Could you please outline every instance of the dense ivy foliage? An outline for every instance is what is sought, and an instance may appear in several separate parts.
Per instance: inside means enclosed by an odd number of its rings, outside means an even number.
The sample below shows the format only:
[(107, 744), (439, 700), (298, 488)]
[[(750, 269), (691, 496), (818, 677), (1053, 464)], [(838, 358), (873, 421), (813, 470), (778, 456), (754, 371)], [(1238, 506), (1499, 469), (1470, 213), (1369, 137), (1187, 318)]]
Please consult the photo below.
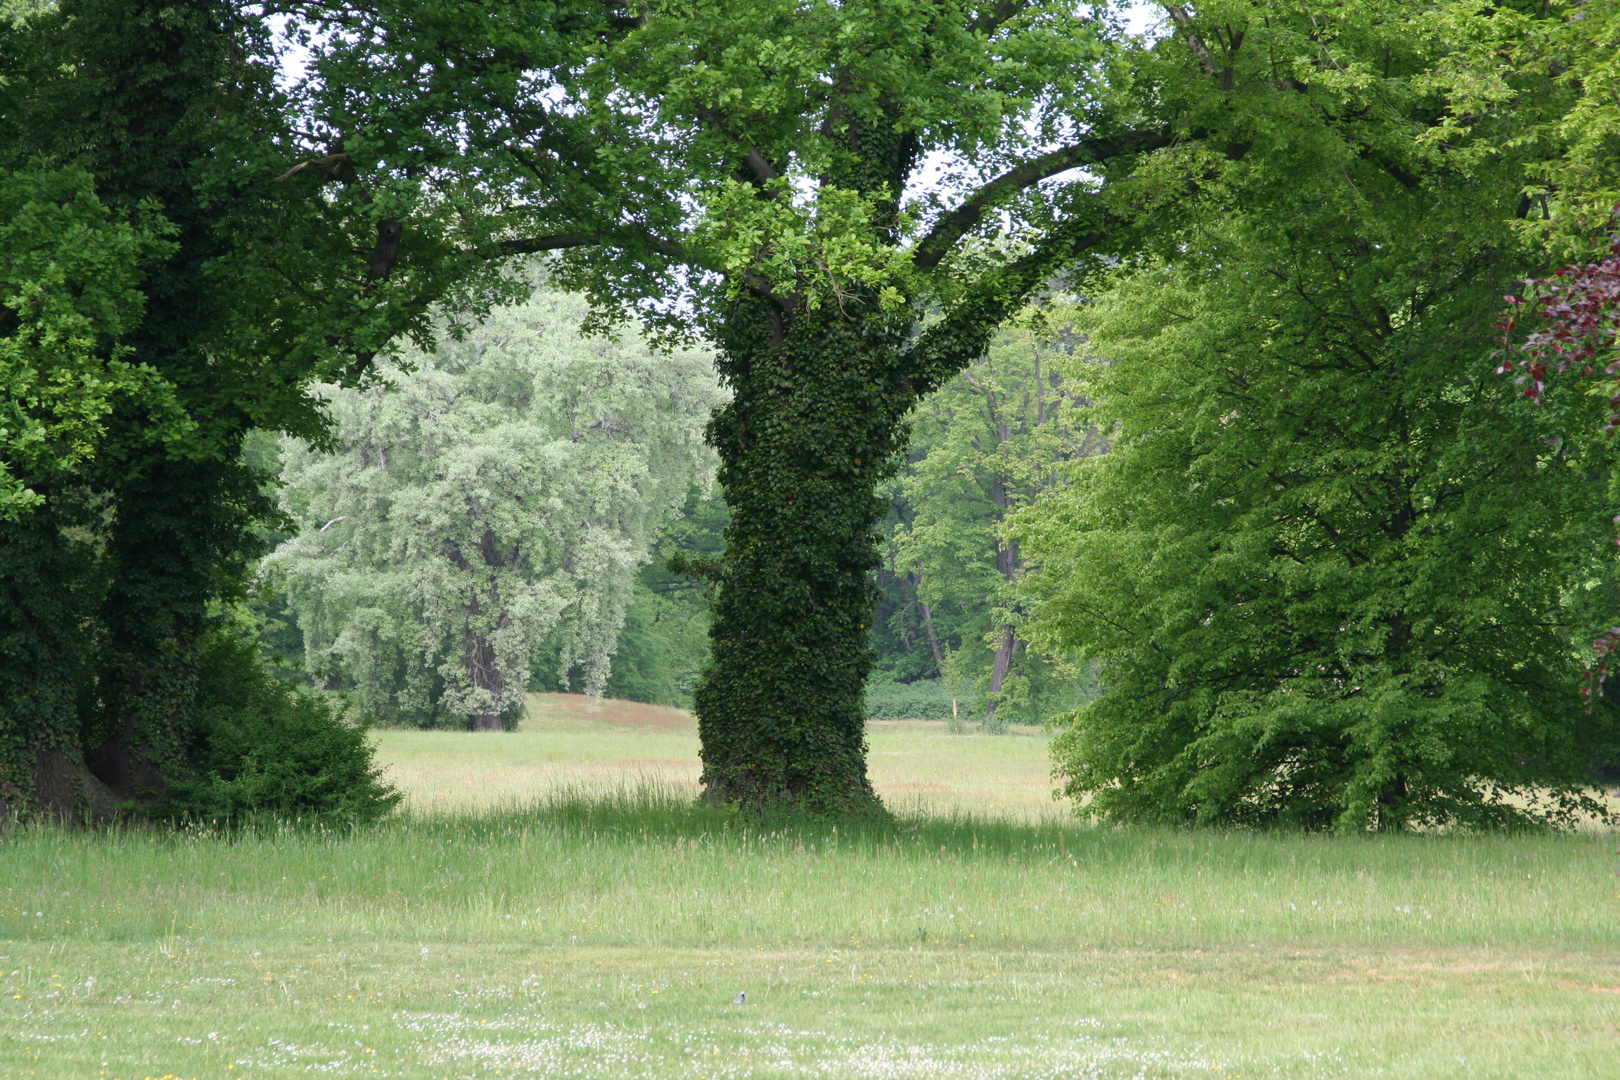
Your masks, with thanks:
[[(829, 808), (874, 802), (864, 766), (864, 686), (872, 664), (868, 626), (875, 600), (872, 576), (878, 565), (875, 524), (888, 508), (877, 495), (877, 483), (892, 471), (910, 395), (896, 392), (893, 368), (902, 321), (877, 319), (875, 328), (827, 315), (797, 320), (781, 344), (726, 339), (719, 367), (735, 394), (711, 424), (711, 437), (723, 460), (720, 475), (732, 512), (723, 559), (714, 567), (719, 591), (711, 633), (713, 661), (695, 694), (708, 788), (715, 797), (758, 805), (788, 800)], [(770, 323), (738, 313), (743, 330), (757, 333)]]

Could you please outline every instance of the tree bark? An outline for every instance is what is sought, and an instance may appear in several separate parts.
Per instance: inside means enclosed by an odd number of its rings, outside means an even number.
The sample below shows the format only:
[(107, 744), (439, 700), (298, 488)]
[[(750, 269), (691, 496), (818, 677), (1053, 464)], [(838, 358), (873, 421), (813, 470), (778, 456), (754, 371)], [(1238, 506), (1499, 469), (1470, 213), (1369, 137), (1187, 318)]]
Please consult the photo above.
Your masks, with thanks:
[(930, 647), (932, 655), (936, 662), (936, 667), (942, 677), (944, 677), (944, 659), (933, 624), (930, 606), (925, 602), (919, 601), (919, 607), (922, 614), (926, 634)]
[(486, 692), (495, 704), (493, 711), (477, 712), (470, 715), (471, 729), (475, 731), (503, 731), (500, 706), (504, 703), (502, 678), (497, 664), (493, 645), (474, 630), (471, 615), (476, 614), (476, 604), (474, 610), (470, 611), (465, 633), (465, 648), (464, 657), (470, 681), (474, 688)]
[(61, 516), (58, 503), (48, 495), (48, 502), (21, 520), (0, 525), (0, 823), (43, 817), (81, 821), (80, 779), (84, 766), (81, 725), (75, 697), (88, 658), (84, 628), (94, 614), (93, 598), (87, 595), (86, 576), (90, 566), (87, 547), (69, 540), (66, 527), (81, 523)]
[(234, 463), (159, 461), (122, 486), (115, 497), (116, 515), (108, 540), (112, 584), (101, 608), (109, 639), (98, 682), (103, 711), (99, 742), (89, 757), (90, 769), (119, 799), (149, 805), (164, 797), (170, 776), (185, 765), (197, 684), (197, 651), (206, 624), (208, 600), (218, 594), (227, 575), (255, 550), (242, 500), (253, 495), (235, 488), (253, 478), (236, 474)]
[(1015, 644), (1015, 632), (1011, 626), (1002, 628), (994, 656), (989, 691), (987, 698), (984, 727), (987, 731), (994, 729), (996, 709), (1004, 680), (1009, 668)]
[[(475, 582), (468, 586), (472, 591), (466, 610), (463, 661), (469, 684), (477, 690), (485, 691), (493, 709), (469, 714), (470, 728), (475, 731), (500, 731), (504, 729), (500, 718), (505, 706), (504, 681), (493, 644), (475, 628), (483, 609)], [(480, 536), (477, 550), (484, 567), (493, 568), (502, 564), (493, 531), (487, 527)], [(472, 576), (473, 567), (454, 540), (446, 539), (443, 546), (444, 554), (456, 567)], [(504, 629), (508, 624), (508, 615), (500, 608), (501, 600), (497, 587), (491, 582), (491, 607), (501, 613), (497, 616), (496, 630)], [(510, 557), (515, 560), (517, 554), (515, 550)]]
[[(1009, 625), (1001, 628), (993, 662), (989, 692), (987, 696), (984, 723), (985, 730), (992, 730), (996, 724), (996, 710), (1005, 677), (1009, 669), (1016, 641), (1014, 628)], [(997, 570), (1009, 586), (1017, 581), (1021, 563), (1015, 542), (1009, 541), (1004, 544), (998, 542), (994, 553)], [(1009, 492), (1002, 478), (998, 475), (991, 482), (991, 500), (997, 508), (996, 519), (998, 526), (1005, 522), (1009, 504)], [(988, 395), (991, 405), (991, 415), (996, 425), (1000, 443), (1004, 445), (1009, 439), (1008, 427), (996, 417), (994, 396)]]
[[(927, 638), (939, 673), (942, 680), (947, 679), (944, 660), (934, 627), (930, 605), (919, 600), (919, 607), (922, 614)], [(951, 698), (952, 716), (954, 720), (958, 715), (958, 705), (956, 695), (952, 691)]]

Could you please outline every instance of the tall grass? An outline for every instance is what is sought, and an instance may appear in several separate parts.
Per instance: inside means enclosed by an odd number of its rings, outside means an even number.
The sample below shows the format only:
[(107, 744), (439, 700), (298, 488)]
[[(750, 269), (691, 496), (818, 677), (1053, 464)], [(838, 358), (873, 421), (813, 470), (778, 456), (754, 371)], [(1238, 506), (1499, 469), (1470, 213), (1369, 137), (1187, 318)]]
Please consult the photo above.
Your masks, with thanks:
[(1620, 944), (1614, 839), (1603, 834), (1332, 837), (1103, 828), (1068, 822), (1025, 824), (960, 815), (835, 824), (811, 819), (754, 819), (697, 803), (675, 789), (640, 785), (605, 794), (559, 791), (538, 802), (491, 812), (400, 816), (380, 826), (346, 833), (291, 827), (222, 834), (196, 829), (177, 834), (131, 828), (82, 833), (22, 828), (0, 840), (0, 939), (142, 940), (182, 932), (206, 938), (299, 936), (347, 941), (387, 938), (469, 943), (518, 940), (538, 946), (737, 947), (865, 946), (1000, 950), (1061, 950), (1104, 946), (1327, 945), (1497, 946), (1609, 951)]
[(512, 1076), (1015, 1080), (1249, 1077), (1569, 1080), (1612, 1076), (1617, 907), (1613, 837), (1598, 834), (1327, 837), (1097, 828), (1058, 819), (1032, 824), (937, 813), (855, 823), (749, 818), (693, 803), (684, 789), (594, 786), (496, 810), (404, 815), (359, 831), (282, 827), (218, 831), (16, 829), (0, 838), (0, 1076), (22, 1080), (309, 1076), (508, 1079)]

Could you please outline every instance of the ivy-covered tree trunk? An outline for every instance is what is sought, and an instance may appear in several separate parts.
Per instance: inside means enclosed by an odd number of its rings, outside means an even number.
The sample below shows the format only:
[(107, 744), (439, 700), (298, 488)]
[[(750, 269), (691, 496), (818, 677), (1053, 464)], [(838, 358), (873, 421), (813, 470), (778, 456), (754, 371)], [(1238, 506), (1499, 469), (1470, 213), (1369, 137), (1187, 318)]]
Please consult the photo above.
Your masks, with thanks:
[(719, 366), (735, 395), (710, 424), (710, 437), (722, 460), (720, 476), (731, 510), (711, 629), (712, 662), (695, 693), (708, 798), (759, 807), (788, 803), (820, 812), (859, 812), (879, 808), (866, 772), (864, 686), (873, 661), (869, 626), (876, 599), (872, 576), (879, 563), (874, 526), (886, 508), (876, 486), (891, 473), (911, 395), (896, 385), (895, 370), (908, 323), (882, 317), (848, 318), (834, 306), (795, 317), (779, 334), (763, 301), (742, 301), (730, 310)]
[(34, 815), (78, 821), (87, 813), (106, 810), (104, 806), (90, 807), (77, 703), (84, 653), (83, 573), (87, 560), (83, 549), (63, 536), (62, 521), (54, 506), (0, 527), (0, 726), (0, 825)]
[[(876, 486), (892, 465), (909, 407), (978, 354), (995, 326), (1042, 282), (1108, 234), (1098, 179), (1179, 138), (1168, 126), (1125, 129), (1103, 104), (1109, 31), (1089, 7), (1060, 13), (1021, 2), (940, 6), (767, 1), (703, 7), (655, 3), (596, 31), (603, 45), (558, 66), (582, 93), (565, 107), (498, 87), (471, 89), (459, 64), (433, 65), (432, 82), (457, 118), (453, 125), (392, 106), (355, 127), (391, 133), (385, 157), (399, 171), (405, 146), (443, 144), (438, 131), (500, 132), (501, 146), (476, 149), (481, 191), (501, 193), (478, 213), (491, 255), (557, 251), (557, 281), (587, 290), (603, 319), (634, 312), (678, 336), (697, 329), (719, 346), (721, 374), (735, 395), (709, 428), (732, 516), (726, 554), (705, 570), (716, 584), (711, 663), (696, 692), (708, 798), (758, 808), (784, 803), (834, 813), (878, 806), (865, 774), (863, 684), (872, 663), (868, 630), (874, 611)], [(364, 46), (340, 44), (328, 71), (361, 70), (372, 85), (396, 86), (394, 70), (412, 72), (398, 98), (421, 99), (423, 56), (445, 55), (445, 43), (410, 16), (421, 0), (390, 0)], [(556, 33), (501, 24), (498, 43), (479, 19), (455, 31), (503, 52), (519, 39), (538, 57), (552, 56)], [(520, 146), (541, 130), (577, 138), (588, 154)], [(924, 158), (963, 163), (943, 187), (925, 179)], [(429, 151), (414, 176), (445, 176)], [(917, 180), (940, 190), (920, 199), (906, 194)], [(580, 161), (576, 172), (552, 172), (552, 161)], [(454, 161), (464, 161), (468, 137), (458, 133)], [(1016, 243), (981, 242), (999, 233)]]
[(118, 490), (114, 504), (115, 519), (107, 539), (111, 584), (101, 610), (108, 641), (100, 666), (101, 729), (90, 762), (95, 774), (121, 799), (145, 803), (161, 797), (172, 775), (185, 761), (198, 674), (197, 652), (207, 623), (207, 602), (228, 592), (256, 547), (246, 528), (258, 496), (238, 462), (159, 461)]

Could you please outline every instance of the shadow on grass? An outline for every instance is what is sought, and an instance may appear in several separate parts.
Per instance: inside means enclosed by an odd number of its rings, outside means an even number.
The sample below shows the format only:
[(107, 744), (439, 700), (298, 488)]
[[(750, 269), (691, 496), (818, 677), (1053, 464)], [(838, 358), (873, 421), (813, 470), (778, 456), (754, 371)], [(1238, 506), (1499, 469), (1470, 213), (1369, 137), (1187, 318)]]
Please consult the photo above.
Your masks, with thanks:
[(470, 811), (400, 811), (372, 825), (349, 827), (261, 819), (225, 828), (196, 822), (177, 829), (131, 822), (70, 831), (49, 823), (23, 825), (0, 833), (0, 845), (23, 843), (31, 836), (50, 847), (80, 837), (100, 845), (166, 848), (201, 843), (331, 851), (424, 842), (432, 850), (521, 849), (526, 838), (550, 837), (566, 848), (634, 850), (682, 844), (748, 856), (772, 853), (834, 854), (961, 864), (984, 860), (1125, 872), (1187, 871), (1197, 875), (1340, 875), (1348, 878), (1393, 873), (1397, 876), (1471, 874), (1493, 865), (1510, 875), (1547, 875), (1550, 863), (1581, 867), (1595, 856), (1612, 859), (1613, 832), (1471, 832), (1339, 835), (1280, 830), (1263, 831), (1103, 825), (1075, 817), (1034, 822), (961, 812), (916, 811), (863, 819), (836, 819), (795, 813), (750, 813), (693, 799), (690, 789), (645, 778), (611, 787), (560, 788), (539, 799)]
[[(1233, 830), (1103, 825), (1073, 816), (1032, 823), (962, 812), (901, 813), (882, 817), (838, 819), (792, 812), (756, 813), (694, 800), (688, 789), (646, 781), (609, 788), (561, 788), (538, 800), (477, 811), (398, 815), (395, 827), (467, 842), (499, 843), (523, 833), (550, 832), (565, 840), (629, 844), (677, 841), (743, 849), (765, 846), (797, 847), (812, 850), (878, 851), (927, 857), (1058, 859), (1094, 865), (1110, 863), (1197, 864), (1249, 870), (1309, 865), (1354, 870), (1391, 859), (1399, 861), (1421, 852), (1443, 850), (1460, 859), (1524, 841), (1524, 833), (1501, 832), (1338, 835), (1285, 830)], [(1537, 831), (1546, 840), (1560, 834)]]

